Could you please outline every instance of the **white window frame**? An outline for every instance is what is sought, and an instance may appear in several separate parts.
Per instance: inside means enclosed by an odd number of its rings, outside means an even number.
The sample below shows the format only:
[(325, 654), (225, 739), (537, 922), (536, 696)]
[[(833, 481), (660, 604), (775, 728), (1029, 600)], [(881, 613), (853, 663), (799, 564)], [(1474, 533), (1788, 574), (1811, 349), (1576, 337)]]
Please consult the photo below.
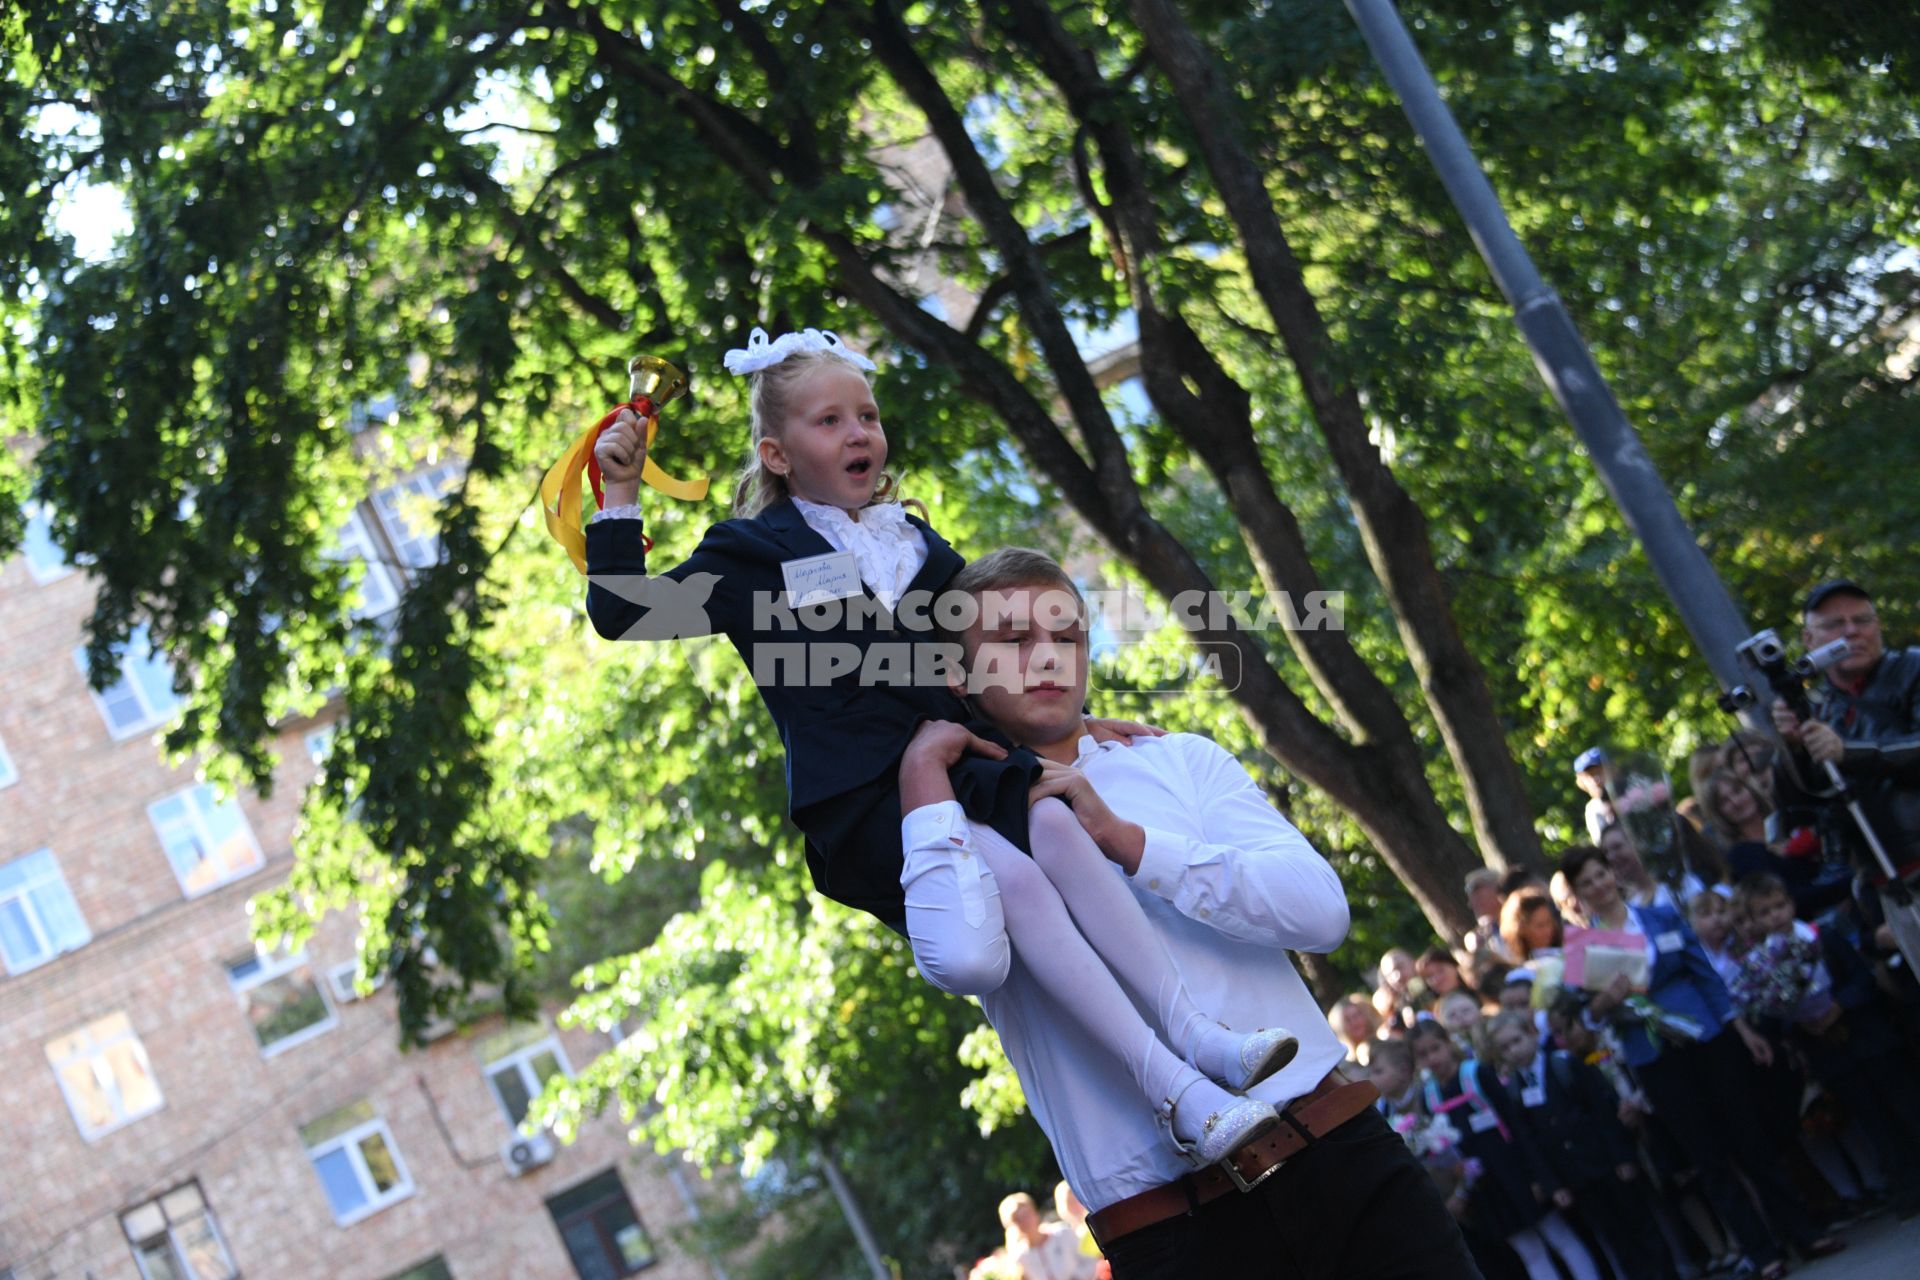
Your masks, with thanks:
[[(48, 1053), (61, 1094), (83, 1139), (89, 1143), (164, 1109), (164, 1095), (153, 1072), (151, 1062), (128, 1016), (121, 1010), (91, 1021), (78, 1029), (89, 1041), (84, 1051), (56, 1060)], [(81, 1109), (69, 1089), (62, 1068), (76, 1061), (102, 1059), (105, 1051), (125, 1041), (131, 1041), (134, 1053), (154, 1088), (155, 1100), (152, 1106), (136, 1111), (125, 1111), (118, 1088), (103, 1088), (119, 1113), (113, 1121), (99, 1128), (91, 1128), (82, 1116)], [(119, 1017), (125, 1024), (125, 1031), (96, 1039), (93, 1028)], [(94, 1073), (97, 1081), (101, 1076), (97, 1069)]]
[[(215, 799), (212, 789), (204, 784), (196, 784), (160, 798), (148, 806), (148, 816), (184, 896), (190, 899), (206, 894), (257, 872), (265, 866), (265, 856), (237, 799), (224, 802)], [(199, 889), (190, 889), (167, 845), (168, 828), (155, 812), (168, 802), (184, 798), (192, 830), (190, 836), (203, 853), (216, 847), (207, 825), (207, 816), (201, 804), (232, 803), (239, 818), (241, 829), (255, 857), (252, 865), (232, 872)]]
[(154, 1280), (141, 1249), (142, 1245), (163, 1238), (151, 1235), (135, 1239), (126, 1219), (151, 1205), (161, 1212), (164, 1237), (171, 1252), (175, 1269), (182, 1275), (192, 1275), (186, 1263), (187, 1252), (175, 1229), (176, 1225), (166, 1210), (163, 1201), (188, 1186), (193, 1186), (201, 1201), (201, 1210), (207, 1228), (226, 1266), (226, 1280), (234, 1280), (239, 1274), (232, 1260), (232, 1256), (211, 1207), (206, 1201), (204, 1191), (195, 1181), (189, 1181), (121, 1213), (119, 1217), (126, 1240), (143, 1280)]
[(0, 739), (0, 790), (19, 782), (19, 772), (5, 747), (4, 741)]
[[(376, 1114), (373, 1118), (305, 1150), (317, 1176), (321, 1181), (323, 1198), (327, 1198), (331, 1213), (332, 1203), (319, 1169), (319, 1159), (343, 1148), (366, 1196), (369, 1202), (343, 1217), (335, 1215), (335, 1224), (344, 1227), (357, 1223), (414, 1194), (415, 1186), (391, 1131), (384, 1119)], [(381, 1137), (399, 1180), (385, 1193), (378, 1192), (359, 1145), (366, 1137), (376, 1134)]]
[[(26, 885), (11, 889), (0, 889), (0, 903), (17, 898), (23, 903), (29, 927), (41, 944), (43, 952), (41, 958), (17, 967), (0, 949), (0, 959), (9, 974), (25, 973), (86, 945), (92, 940), (91, 932), (50, 848), (42, 847), (0, 865), (9, 865), (46, 855), (47, 871), (30, 877)], [(32, 895), (47, 885), (55, 885), (73, 907), (75, 916), (79, 918), (82, 937), (68, 945), (55, 945), (48, 932), (48, 928)]]
[(428, 567), (439, 559), (439, 532), (437, 527), (421, 530), (412, 528), (406, 511), (441, 502), (457, 483), (464, 471), (464, 463), (446, 462), (433, 467), (422, 469), (374, 492), (371, 501), (398, 563), (411, 571)]
[[(225, 966), (230, 986), (244, 1015), (247, 1005), (247, 992), (295, 971), (305, 969), (326, 1010), (325, 1017), (307, 1027), (259, 1048), (263, 1058), (271, 1058), (335, 1029), (339, 1024), (338, 1012), (327, 990), (328, 984), (319, 980), (303, 951), (288, 953), (270, 950), (256, 949), (253, 958), (259, 965), (257, 971), (242, 978), (235, 977), (231, 969), (245, 960), (233, 960)], [(249, 1019), (249, 1031), (255, 1031)]]
[[(68, 576), (75, 567), (51, 536), (51, 513), (46, 503), (35, 500), (25, 504), (23, 510), (27, 518), (27, 525), (21, 548), (30, 576), (38, 585), (46, 585)], [(35, 551), (36, 540), (35, 533), (36, 525), (46, 543), (60, 559), (57, 565), (47, 566), (36, 558)]]
[(365, 567), (358, 589), (359, 599), (351, 609), (353, 617), (363, 619), (378, 618), (393, 610), (400, 603), (400, 586), (395, 573), (386, 563), (367, 516), (357, 505), (336, 533), (336, 543), (328, 558), (341, 562), (359, 562)]
[[(135, 677), (129, 664), (136, 645), (144, 647), (148, 655), (164, 661), (171, 673), (171, 663), (153, 649), (148, 628), (143, 624), (136, 628), (126, 645), (121, 647), (117, 655), (121, 677), (107, 690), (94, 690), (90, 678), (86, 680), (87, 689), (113, 741), (124, 741), (146, 732), (169, 720), (181, 704), (181, 699), (169, 690), (170, 704), (162, 708), (154, 705), (147, 691)], [(143, 713), (139, 722), (117, 727), (108, 711), (106, 695), (125, 685)], [(86, 646), (75, 649), (76, 662), (84, 678), (90, 676)]]
[(326, 970), (327, 983), (335, 1000), (341, 1003), (351, 1003), (368, 998), (383, 987), (387, 981), (385, 973), (380, 974), (365, 994), (359, 991), (356, 984), (359, 966), (358, 960), (349, 960), (332, 965)]
[(516, 1069), (530, 1099), (538, 1097), (544, 1086), (532, 1068), (531, 1059), (544, 1052), (551, 1052), (558, 1063), (562, 1074), (569, 1079), (573, 1078), (574, 1072), (557, 1035), (550, 1034), (524, 1047), (483, 1062), (483, 1071), (488, 1087), (511, 1131), (530, 1136), (539, 1129), (529, 1127), (525, 1121), (516, 1122), (494, 1079), (495, 1075), (508, 1067)]

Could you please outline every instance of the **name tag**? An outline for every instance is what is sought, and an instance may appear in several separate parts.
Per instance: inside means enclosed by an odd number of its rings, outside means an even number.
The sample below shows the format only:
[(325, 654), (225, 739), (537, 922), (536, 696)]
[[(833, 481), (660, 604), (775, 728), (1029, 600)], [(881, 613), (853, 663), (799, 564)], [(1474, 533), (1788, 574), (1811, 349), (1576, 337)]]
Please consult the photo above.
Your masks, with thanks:
[(1497, 1129), (1499, 1122), (1498, 1117), (1493, 1111), (1475, 1111), (1469, 1115), (1469, 1126), (1471, 1131), (1475, 1133), (1482, 1133)]
[(1536, 1108), (1544, 1105), (1546, 1100), (1543, 1086), (1535, 1086), (1523, 1087), (1521, 1098), (1524, 1106), (1528, 1108)]
[(833, 600), (862, 595), (863, 590), (856, 558), (851, 552), (831, 552), (826, 554), (782, 562), (781, 566), (789, 608), (800, 608)]
[(1676, 931), (1670, 931), (1659, 934), (1656, 938), (1655, 943), (1657, 951), (1663, 954), (1679, 951), (1683, 948), (1683, 942), (1682, 935)]

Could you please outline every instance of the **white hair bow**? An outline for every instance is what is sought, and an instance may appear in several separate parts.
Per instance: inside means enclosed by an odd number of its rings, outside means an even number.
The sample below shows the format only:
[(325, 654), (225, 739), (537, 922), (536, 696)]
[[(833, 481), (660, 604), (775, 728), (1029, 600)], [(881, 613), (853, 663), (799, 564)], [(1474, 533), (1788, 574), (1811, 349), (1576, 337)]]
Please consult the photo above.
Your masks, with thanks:
[(822, 350), (864, 371), (872, 372), (877, 368), (871, 360), (847, 347), (834, 332), (812, 328), (786, 333), (772, 340), (763, 328), (755, 327), (751, 331), (747, 347), (728, 350), (723, 357), (724, 367), (733, 374), (744, 375), (755, 373), (779, 363), (797, 352)]

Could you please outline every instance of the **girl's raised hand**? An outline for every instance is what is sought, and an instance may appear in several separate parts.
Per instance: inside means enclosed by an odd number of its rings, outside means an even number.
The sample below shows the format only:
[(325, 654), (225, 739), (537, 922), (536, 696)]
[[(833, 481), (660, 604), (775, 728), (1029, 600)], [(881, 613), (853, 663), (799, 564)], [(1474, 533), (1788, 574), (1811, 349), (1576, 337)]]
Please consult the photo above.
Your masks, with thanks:
[(615, 485), (633, 485), (637, 488), (647, 453), (646, 439), (647, 423), (629, 407), (620, 411), (613, 424), (601, 433), (594, 445), (594, 454), (606, 482)]

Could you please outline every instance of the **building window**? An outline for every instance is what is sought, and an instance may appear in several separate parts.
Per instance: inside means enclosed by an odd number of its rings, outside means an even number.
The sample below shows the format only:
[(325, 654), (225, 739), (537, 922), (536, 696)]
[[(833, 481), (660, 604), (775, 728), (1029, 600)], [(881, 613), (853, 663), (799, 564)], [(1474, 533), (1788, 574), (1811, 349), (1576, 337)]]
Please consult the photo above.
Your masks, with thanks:
[(71, 572), (72, 564), (52, 537), (50, 508), (43, 502), (33, 501), (26, 504), (24, 509), (27, 519), (22, 546), (30, 574), (36, 582), (43, 584), (52, 582)]
[(525, 1121), (532, 1099), (538, 1095), (546, 1081), (557, 1075), (570, 1076), (571, 1071), (559, 1042), (538, 1023), (529, 1023), (496, 1036), (482, 1046), (481, 1053), (488, 1082), (511, 1127), (518, 1131)]
[(338, 1024), (333, 1010), (302, 954), (256, 953), (226, 965), (229, 978), (264, 1056), (271, 1056), (328, 1031)]
[(329, 1200), (336, 1223), (345, 1227), (411, 1195), (413, 1187), (386, 1123), (375, 1115), (370, 1101), (362, 1100), (301, 1127), (300, 1135)]
[[(163, 723), (181, 704), (173, 689), (173, 673), (170, 664), (152, 648), (149, 634), (144, 624), (135, 629), (127, 644), (115, 648), (121, 676), (105, 690), (90, 691), (114, 740), (122, 740)], [(76, 661), (84, 676), (90, 671), (85, 646), (75, 649)]]
[(144, 1280), (233, 1280), (238, 1275), (224, 1245), (213, 1216), (197, 1183), (190, 1182), (120, 1215), (123, 1228)]
[(0, 866), (0, 952), (10, 973), (19, 974), (90, 941), (90, 933), (49, 849), (41, 849)]
[(655, 1247), (632, 1207), (616, 1170), (610, 1169), (547, 1201), (547, 1206), (581, 1280), (605, 1280), (635, 1274), (656, 1261)]
[(384, 563), (382, 553), (363, 514), (356, 509), (339, 529), (331, 558), (343, 562), (360, 564), (363, 569), (361, 580), (352, 597), (352, 615), (364, 619), (379, 617), (388, 612), (398, 603), (399, 595), (392, 570)]
[(387, 1280), (452, 1280), (452, 1273), (442, 1257), (436, 1256), (387, 1278)]
[(447, 463), (417, 472), (394, 484), (374, 493), (373, 503), (399, 563), (410, 568), (421, 568), (435, 563), (440, 556), (437, 511), (441, 501), (458, 483), (464, 469), (459, 463)]
[(150, 805), (148, 812), (185, 895), (191, 898), (260, 868), (264, 857), (236, 800), (220, 800), (209, 786), (196, 785)]
[(386, 978), (385, 972), (378, 974), (365, 990), (361, 989), (359, 980), (360, 968), (358, 960), (349, 960), (330, 966), (327, 971), (327, 978), (334, 1000), (339, 1003), (350, 1003), (366, 998), (385, 985)]
[(45, 1051), (82, 1136), (90, 1141), (160, 1109), (163, 1100), (145, 1052), (126, 1014), (118, 1011), (48, 1043)]
[(18, 782), (19, 774), (4, 746), (4, 742), (0, 742), (0, 789)]

